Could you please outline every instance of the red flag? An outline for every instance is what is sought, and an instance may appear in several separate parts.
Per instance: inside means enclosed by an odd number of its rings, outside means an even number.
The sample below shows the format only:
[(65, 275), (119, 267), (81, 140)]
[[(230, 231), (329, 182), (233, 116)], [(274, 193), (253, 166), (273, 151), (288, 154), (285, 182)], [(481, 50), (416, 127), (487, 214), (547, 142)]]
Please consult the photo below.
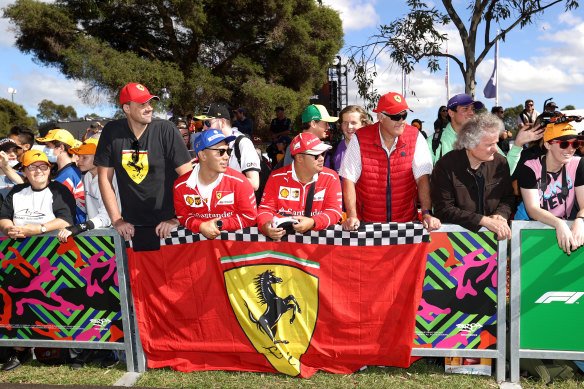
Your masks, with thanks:
[[(294, 376), (309, 377), (319, 369), (334, 373), (351, 373), (366, 364), (409, 367), (416, 313), (422, 292), (426, 244), (380, 245), (381, 238), (368, 239), (374, 246), (346, 246), (348, 239), (304, 237), (314, 244), (282, 242), (246, 242), (231, 240), (218, 240), (163, 246), (160, 251), (138, 252), (128, 251), (128, 261), (141, 339), (150, 369), (168, 366), (180, 371), (207, 370), (240, 370), (264, 372), (280, 372)], [(323, 231), (331, 235), (339, 231)]]

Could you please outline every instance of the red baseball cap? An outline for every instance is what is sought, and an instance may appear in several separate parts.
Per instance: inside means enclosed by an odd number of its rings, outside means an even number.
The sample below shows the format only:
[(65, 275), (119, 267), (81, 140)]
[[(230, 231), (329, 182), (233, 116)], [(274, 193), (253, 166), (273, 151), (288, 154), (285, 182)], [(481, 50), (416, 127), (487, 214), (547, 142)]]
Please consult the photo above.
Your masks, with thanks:
[(409, 109), (405, 99), (402, 95), (398, 93), (391, 92), (381, 96), (379, 101), (377, 107), (378, 108), (372, 111), (377, 113), (381, 112), (385, 112), (391, 115), (397, 114), (405, 110)]
[(130, 83), (123, 87), (120, 93), (120, 104), (122, 105), (129, 102), (133, 102), (141, 104), (145, 103), (149, 101), (154, 98), (159, 100), (159, 96), (151, 95), (146, 87), (141, 84), (137, 83)]
[(290, 145), (291, 154), (294, 155), (301, 153), (316, 155), (320, 154), (332, 148), (332, 147), (324, 143), (315, 135), (311, 133), (301, 133), (295, 137)]

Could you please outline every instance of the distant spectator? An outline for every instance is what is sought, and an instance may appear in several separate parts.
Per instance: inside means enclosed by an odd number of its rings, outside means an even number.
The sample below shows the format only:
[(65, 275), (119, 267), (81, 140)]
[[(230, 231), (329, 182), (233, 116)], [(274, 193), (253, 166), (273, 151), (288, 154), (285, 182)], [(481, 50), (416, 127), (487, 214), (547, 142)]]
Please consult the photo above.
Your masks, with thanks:
[(558, 107), (556, 103), (552, 101), (551, 101), (547, 103), (544, 108), (544, 111), (552, 112), (556, 111)]
[[(80, 170), (84, 173), (83, 180), (85, 191), (87, 218), (86, 222), (68, 226), (60, 230), (58, 234), (58, 239), (62, 242), (66, 242), (70, 236), (75, 236), (82, 232), (96, 228), (106, 228), (111, 226), (111, 221), (101, 195), (99, 187), (97, 172), (97, 167), (93, 162), (99, 139), (88, 139), (80, 147), (69, 149), (72, 153), (79, 156), (78, 165)], [(121, 208), (119, 201), (119, 192), (117, 186), (117, 182), (114, 175), (113, 183), (119, 208)]]
[[(268, 181), (258, 211), (258, 226), (263, 234), (275, 240), (281, 239), (286, 233), (285, 229), (273, 225), (274, 217), (288, 215), (299, 221), (291, 226), (295, 232), (304, 233), (310, 230), (321, 230), (338, 222), (341, 217), (342, 194), (338, 175), (333, 171), (324, 167), (324, 153), (332, 147), (323, 143), (313, 133), (302, 133), (294, 138), (290, 147), (294, 159), (292, 164), (273, 172)], [(305, 208), (312, 202), (312, 207)]]
[[(335, 123), (338, 119), (338, 117), (331, 117), (323, 105), (313, 105), (308, 106), (302, 113), (302, 133), (311, 133), (321, 140), (326, 139), (326, 133), (330, 127), (330, 123)], [(282, 166), (289, 166), (292, 162), (292, 156), (290, 148), (288, 148), (283, 161)]]
[(515, 200), (512, 189), (509, 168), (505, 158), (497, 152), (497, 142), (500, 134), (504, 129), (503, 123), (494, 115), (486, 113), (474, 117), (467, 121), (459, 132), (453, 150), (442, 157), (436, 164), (432, 173), (431, 194), (435, 215), (443, 222), (457, 224), (476, 233), (482, 226), (497, 234), (497, 239), (501, 240), (511, 238), (511, 231), (507, 222), (514, 209)]
[(342, 161), (351, 139), (357, 130), (362, 127), (370, 125), (371, 123), (367, 114), (362, 107), (355, 105), (350, 105), (342, 109), (339, 116), (344, 138), (339, 141), (333, 148), (332, 156), (330, 166), (335, 172), (339, 173)]
[(1, 199), (5, 198), (9, 191), (13, 188), (15, 184), (20, 184), (24, 182), (20, 176), (13, 169), (18, 163), (18, 150), (22, 149), (10, 138), (0, 138), (0, 193)]
[(21, 149), (17, 149), (17, 154), (19, 162), (21, 162), (22, 156), (25, 152), (31, 149), (35, 141), (34, 137), (34, 133), (29, 129), (23, 126), (14, 126), (10, 129), (9, 138), (12, 139)]
[(283, 135), (289, 135), (292, 130), (292, 124), (290, 119), (285, 116), (285, 111), (283, 107), (279, 106), (275, 110), (276, 114), (276, 118), (272, 119), (270, 126), (270, 131), (272, 135), (272, 139), (276, 139)]
[(448, 124), (450, 120), (448, 114), (448, 110), (446, 106), (441, 106), (438, 111), (437, 118), (435, 122), (434, 123), (434, 130), (435, 132), (439, 132), (443, 130)]
[(75, 139), (69, 131), (62, 129), (55, 129), (48, 132), (45, 137), (37, 138), (37, 142), (45, 144), (45, 151), (50, 163), (56, 163), (58, 169), (54, 179), (63, 184), (69, 189), (74, 196), (76, 201), (76, 223), (82, 223), (86, 221), (85, 202), (85, 196), (83, 184), (80, 171), (73, 160), (70, 148), (79, 146), (81, 142)]
[[(559, 247), (565, 252), (569, 254), (584, 244), (584, 159), (573, 155), (580, 146), (582, 139), (578, 134), (577, 130), (568, 123), (560, 124), (548, 124), (543, 137), (545, 150), (545, 155), (527, 161), (519, 168), (518, 177), (519, 185), (527, 213), (531, 219), (539, 221), (555, 228)], [(566, 220), (574, 220), (571, 227), (567, 226)]]
[(247, 136), (251, 139), (253, 131), (253, 122), (250, 118), (246, 116), (246, 110), (240, 107), (234, 110), (236, 120), (233, 124), (233, 127), (236, 127), (238, 131)]
[(536, 119), (540, 114), (534, 108), (534, 104), (533, 100), (529, 99), (525, 101), (525, 108), (521, 113), (518, 118), (518, 126), (527, 125), (532, 125), (535, 123)]
[(404, 97), (397, 93), (390, 92), (380, 97), (376, 110), (378, 122), (358, 130), (351, 140), (342, 162), (340, 174), (343, 178), (343, 195), (347, 217), (342, 227), (348, 231), (359, 229), (360, 221), (381, 223), (394, 222), (408, 222), (419, 220), (416, 199), (421, 203), (423, 224), (428, 231), (440, 228), (440, 221), (432, 216), (429, 186), (429, 175), (432, 170), (432, 162), (428, 147), (423, 137), (416, 128), (407, 124), (406, 120), (409, 107)]
[(96, 124), (91, 124), (86, 130), (86, 131), (81, 140), (84, 141), (89, 138), (99, 138), (99, 137), (104, 126), (99, 122), (94, 123)]
[(182, 124), (177, 127), (186, 146), (190, 151), (191, 147), (191, 141), (190, 143), (191, 134), (189, 128), (185, 125), (187, 124)]
[(220, 131), (216, 129), (211, 129), (203, 132), (197, 139), (194, 150), (199, 159), (199, 163), (192, 171), (181, 176), (175, 181), (174, 192), (174, 203), (178, 220), (183, 225), (194, 233), (200, 233), (208, 239), (214, 239), (219, 236), (222, 230), (229, 231), (236, 230), (255, 225), (257, 212), (254, 192), (248, 180), (242, 174), (227, 166), (231, 150), (227, 144), (234, 140), (235, 136), (226, 136)]
[(290, 137), (286, 135), (279, 136), (274, 142), (274, 147), (273, 145), (272, 150), (271, 162), (272, 166), (276, 166), (284, 157), (286, 152), (287, 147), (290, 145), (291, 141)]
[[(43, 152), (36, 150), (29, 150), (22, 156), (23, 175), (27, 178), (27, 183), (16, 185), (4, 200), (0, 213), (0, 230), (11, 239), (20, 239), (41, 234), (59, 229), (74, 223), (75, 207), (75, 199), (65, 186), (58, 182), (50, 181), (50, 164), (47, 157)], [(1, 366), (0, 371), (12, 371), (19, 368), (25, 362), (31, 358), (31, 352), (30, 348), (16, 347), (11, 350), (11, 354), (6, 362)]]
[[(510, 149), (510, 139), (512, 139), (512, 133), (504, 128), (499, 135), (499, 140), (497, 144), (502, 153), (506, 156)], [(504, 120), (504, 111), (503, 107), (499, 106), (495, 106), (491, 108), (491, 113), (496, 116), (502, 121)]]
[(425, 139), (429, 138), (423, 129), (423, 121), (422, 121), (419, 119), (413, 119), (411, 123), (412, 126), (416, 127)]
[(225, 137), (232, 139), (229, 143), (229, 147), (233, 149), (237, 147), (237, 151), (234, 150), (229, 159), (229, 167), (244, 174), (248, 179), (254, 190), (258, 190), (260, 183), (259, 173), (261, 170), (260, 160), (256, 152), (252, 140), (231, 126), (230, 113), (226, 104), (222, 103), (213, 103), (205, 108), (203, 115), (198, 117), (203, 120), (204, 130), (213, 129), (217, 129), (221, 131)]

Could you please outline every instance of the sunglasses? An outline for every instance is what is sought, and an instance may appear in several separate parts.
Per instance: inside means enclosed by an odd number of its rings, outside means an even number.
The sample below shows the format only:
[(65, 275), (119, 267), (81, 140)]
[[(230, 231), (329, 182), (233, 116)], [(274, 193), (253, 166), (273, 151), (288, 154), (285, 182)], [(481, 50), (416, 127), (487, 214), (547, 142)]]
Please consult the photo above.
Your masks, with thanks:
[(575, 140), (571, 142), (567, 141), (561, 141), (553, 140), (548, 142), (551, 143), (549, 144), (558, 143), (560, 148), (563, 149), (567, 149), (571, 144), (574, 149), (578, 149), (581, 146), (582, 142), (578, 140)]
[(532, 106), (535, 104), (529, 103), (531, 104), (527, 104), (527, 106)]
[(406, 112), (399, 114), (391, 115), (385, 112), (380, 112), (384, 115), (388, 117), (393, 121), (395, 121), (406, 120), (407, 116), (407, 112)]
[(137, 163), (139, 159), (140, 149), (140, 145), (138, 140), (135, 140), (132, 144), (132, 148), (134, 149), (132, 155), (132, 160), (135, 165)]
[(440, 110), (440, 113), (444, 113), (448, 111), (446, 110)]
[(318, 160), (321, 155), (324, 159), (326, 152), (322, 152), (324, 153), (317, 154), (317, 155), (305, 153), (302, 153), (300, 154), (307, 155), (314, 157), (315, 160)]
[(226, 148), (206, 148), (209, 150), (219, 151), (219, 155), (220, 157), (224, 156), (224, 155), (226, 152), (229, 157), (231, 155), (232, 149)]

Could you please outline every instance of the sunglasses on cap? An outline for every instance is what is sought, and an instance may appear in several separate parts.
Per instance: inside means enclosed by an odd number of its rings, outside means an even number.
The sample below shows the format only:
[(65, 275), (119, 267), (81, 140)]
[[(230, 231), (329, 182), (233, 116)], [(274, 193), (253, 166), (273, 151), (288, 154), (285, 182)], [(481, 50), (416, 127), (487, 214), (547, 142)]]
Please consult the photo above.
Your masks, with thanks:
[(393, 121), (397, 121), (404, 120), (407, 118), (407, 112), (400, 113), (393, 115), (391, 115), (385, 112), (380, 112), (384, 115), (388, 117)]
[(226, 148), (207, 148), (207, 150), (210, 150), (219, 151), (219, 156), (222, 157), (226, 152), (229, 157), (231, 155), (232, 149)]
[(552, 141), (549, 141), (550, 144), (557, 143), (558, 143), (560, 148), (563, 149), (567, 149), (571, 144), (574, 149), (578, 149), (581, 146), (582, 142), (578, 140), (571, 141), (550, 140)]

